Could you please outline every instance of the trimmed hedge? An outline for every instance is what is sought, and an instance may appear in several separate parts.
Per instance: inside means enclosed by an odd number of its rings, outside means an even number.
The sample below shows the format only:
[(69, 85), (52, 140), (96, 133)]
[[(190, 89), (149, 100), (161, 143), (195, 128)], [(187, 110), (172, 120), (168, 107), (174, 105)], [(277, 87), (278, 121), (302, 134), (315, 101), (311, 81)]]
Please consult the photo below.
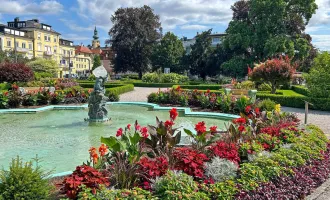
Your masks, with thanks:
[(305, 87), (304, 86), (294, 85), (290, 87), (292, 88), (291, 89), (296, 92), (305, 96), (309, 96), (310, 94), (309, 90)]
[(205, 85), (175, 85), (172, 87), (175, 89), (179, 86), (182, 88), (180, 89), (186, 89), (195, 90), (193, 89), (202, 90), (218, 90), (222, 89), (221, 85), (207, 85), (203, 84)]
[(129, 84), (125, 85), (121, 85), (117, 87), (107, 88), (105, 94), (107, 97), (110, 93), (119, 95), (124, 93), (129, 92), (134, 90), (134, 85), (132, 84)]
[(305, 101), (309, 102), (314, 105), (310, 105), (311, 110), (312, 109), (319, 110), (330, 111), (330, 99), (328, 98), (313, 98), (302, 95), (290, 90), (281, 90), (278, 92), (283, 92), (283, 95), (271, 94), (262, 92), (258, 92), (256, 97), (262, 100), (265, 99), (270, 99), (284, 106), (298, 108), (304, 108), (305, 106)]
[[(94, 88), (94, 86), (95, 82), (91, 82), (89, 83), (85, 82), (83, 83), (79, 83), (79, 87), (80, 86), (83, 88)], [(106, 88), (113, 88), (121, 86), (123, 86), (123, 84), (111, 83), (105, 83), (104, 86)]]
[(178, 84), (176, 83), (152, 83), (136, 82), (131, 83), (136, 87), (145, 87), (160, 88), (168, 88), (173, 87), (171, 86)]

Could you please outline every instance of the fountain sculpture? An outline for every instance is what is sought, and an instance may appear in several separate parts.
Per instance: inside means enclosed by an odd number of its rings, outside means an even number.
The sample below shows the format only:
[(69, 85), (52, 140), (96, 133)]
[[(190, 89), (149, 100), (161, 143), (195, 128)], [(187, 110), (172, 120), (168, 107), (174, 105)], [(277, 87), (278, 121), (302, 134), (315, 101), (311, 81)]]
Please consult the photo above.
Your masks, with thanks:
[(106, 99), (105, 95), (104, 97), (105, 91), (104, 84), (108, 78), (108, 74), (106, 70), (103, 66), (101, 66), (92, 71), (96, 78), (96, 81), (94, 85), (94, 90), (90, 95), (88, 105), (89, 110), (88, 115), (89, 116), (88, 121), (93, 122), (104, 122), (109, 120), (108, 116), (108, 112), (105, 107)]

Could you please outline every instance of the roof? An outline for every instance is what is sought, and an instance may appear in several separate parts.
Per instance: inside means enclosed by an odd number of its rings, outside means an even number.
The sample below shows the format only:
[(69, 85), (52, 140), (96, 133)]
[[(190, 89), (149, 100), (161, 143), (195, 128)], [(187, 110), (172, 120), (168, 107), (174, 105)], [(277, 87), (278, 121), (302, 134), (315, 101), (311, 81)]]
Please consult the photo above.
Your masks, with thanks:
[(94, 54), (98, 54), (98, 55), (102, 54), (102, 50), (99, 48), (95, 49), (91, 49), (91, 52)]
[(76, 53), (84, 53), (93, 54), (93, 53), (88, 47), (82, 46), (76, 46), (76, 51), (75, 49)]

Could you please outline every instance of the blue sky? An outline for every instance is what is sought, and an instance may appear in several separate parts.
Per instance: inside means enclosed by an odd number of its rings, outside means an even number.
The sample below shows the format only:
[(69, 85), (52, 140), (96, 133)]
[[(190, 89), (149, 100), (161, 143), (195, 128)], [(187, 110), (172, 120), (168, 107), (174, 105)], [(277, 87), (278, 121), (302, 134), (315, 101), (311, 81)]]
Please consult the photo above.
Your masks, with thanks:
[[(169, 31), (173, 32), (180, 37), (185, 36), (189, 38), (193, 37), (198, 32), (213, 28), (213, 32), (224, 32), (232, 16), (230, 6), (237, 0), (146, 0), (142, 1), (132, 0), (0, 0), (0, 23), (6, 24), (7, 21), (13, 21), (14, 17), (18, 17), (22, 20), (37, 18), (42, 22), (52, 25), (54, 29), (62, 34), (61, 38), (73, 40), (77, 44), (82, 43), (86, 45), (91, 43), (94, 27), (95, 25), (99, 32), (100, 39), (102, 44), (109, 37), (107, 33), (111, 27), (110, 17), (118, 7), (130, 7), (132, 6), (139, 7), (145, 4), (151, 6), (160, 17), (164, 31)], [(314, 45), (322, 50), (330, 50), (330, 0), (315, 0), (319, 7), (316, 14), (312, 18), (306, 30), (306, 32), (312, 35)]]

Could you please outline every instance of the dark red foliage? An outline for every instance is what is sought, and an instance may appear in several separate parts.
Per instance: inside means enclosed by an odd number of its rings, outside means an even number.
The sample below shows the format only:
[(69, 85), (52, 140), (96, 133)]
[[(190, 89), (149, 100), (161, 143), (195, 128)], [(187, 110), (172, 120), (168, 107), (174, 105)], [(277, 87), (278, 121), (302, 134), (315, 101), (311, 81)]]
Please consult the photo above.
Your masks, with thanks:
[(150, 180), (161, 176), (165, 174), (169, 167), (168, 166), (168, 160), (163, 156), (152, 159), (149, 158), (145, 157), (141, 158), (138, 164), (140, 166), (140, 170), (145, 174), (147, 179), (144, 178), (142, 181), (142, 188), (148, 190), (150, 189)]
[(280, 137), (281, 135), (281, 129), (286, 129), (294, 131), (298, 131), (299, 130), (295, 127), (296, 125), (296, 123), (294, 122), (282, 122), (278, 124), (277, 125), (265, 127), (260, 129), (260, 133), (264, 133), (268, 134), (272, 136)]
[(1, 63), (0, 66), (0, 82), (11, 82), (9, 83), (18, 82), (27, 82), (33, 79), (34, 75), (32, 69), (24, 64), (22, 63)]
[(63, 180), (61, 191), (65, 194), (66, 194), (68, 198), (72, 199), (76, 199), (77, 195), (80, 191), (80, 188), (79, 188), (82, 184), (89, 188), (91, 188), (93, 193), (95, 194), (97, 189), (99, 188), (99, 185), (104, 185), (109, 186), (109, 181), (107, 177), (102, 173), (92, 167), (85, 165), (81, 165), (83, 166), (77, 166), (75, 171), (68, 177)]
[(240, 200), (245, 200), (256, 199), (260, 200), (277, 199), (303, 199), (312, 192), (315, 188), (319, 187), (322, 183), (326, 181), (330, 174), (330, 145), (328, 145), (328, 151), (324, 155), (324, 159), (320, 161), (321, 160), (313, 160), (301, 167), (294, 169), (295, 174), (292, 176), (282, 176), (273, 180), (270, 182), (261, 184), (256, 190), (250, 191), (240, 191), (236, 198)]
[(209, 148), (209, 149), (211, 153), (211, 156), (218, 156), (218, 157), (227, 159), (237, 164), (239, 164), (240, 160), (238, 149), (234, 143), (227, 143), (223, 141), (218, 141), (213, 145)]
[(176, 160), (174, 168), (176, 170), (181, 170), (186, 173), (190, 175), (198, 178), (202, 178), (204, 175), (204, 163), (210, 159), (204, 154), (194, 149), (186, 147), (181, 147), (183, 148), (176, 148), (173, 153), (173, 158)]

